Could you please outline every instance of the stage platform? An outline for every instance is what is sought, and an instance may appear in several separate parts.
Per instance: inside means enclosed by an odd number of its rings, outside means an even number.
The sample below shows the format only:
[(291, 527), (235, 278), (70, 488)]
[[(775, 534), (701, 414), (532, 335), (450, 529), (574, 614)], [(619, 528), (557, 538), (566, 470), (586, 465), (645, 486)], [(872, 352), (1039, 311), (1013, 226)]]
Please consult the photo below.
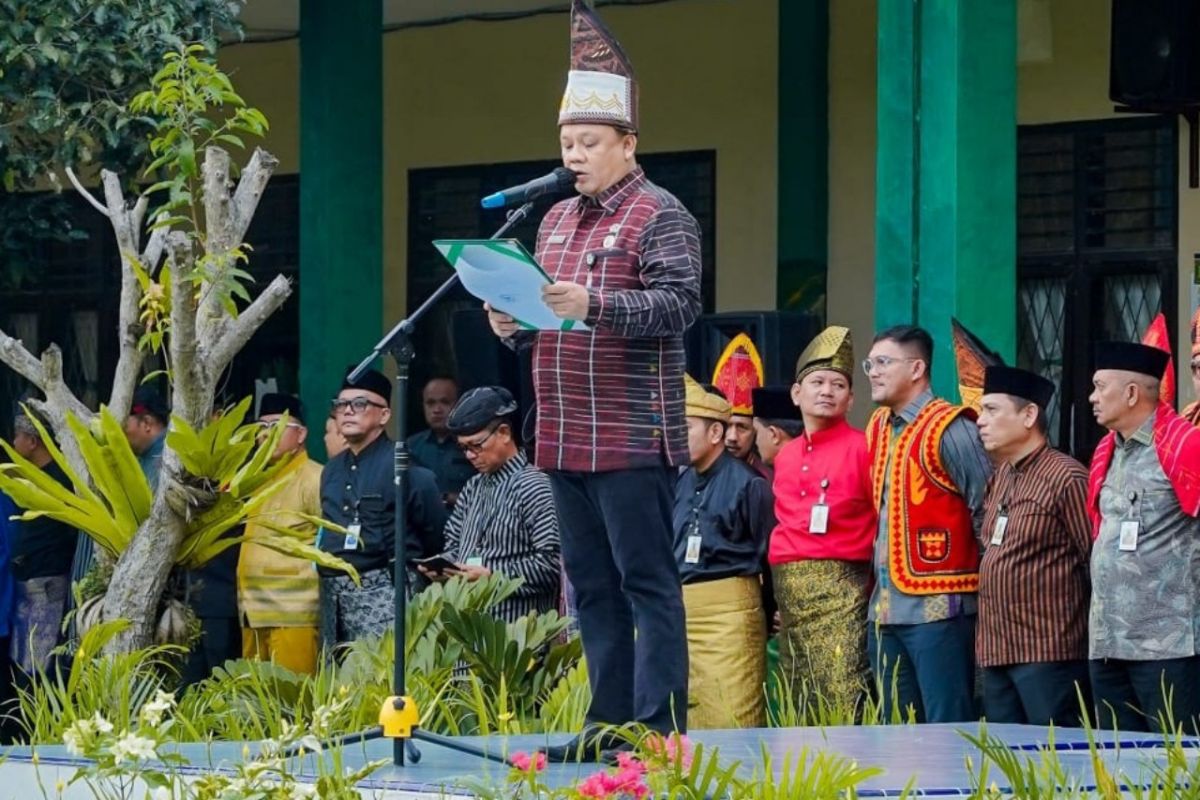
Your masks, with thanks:
[[(770, 751), (777, 769), (788, 752), (825, 750), (851, 758), (861, 767), (874, 766), (884, 771), (859, 786), (859, 797), (893, 797), (912, 784), (923, 796), (954, 797), (971, 793), (971, 779), (966, 762), (968, 755), (978, 770), (981, 755), (960, 733), (978, 733), (978, 724), (943, 724), (937, 725), (696, 731), (691, 738), (707, 746), (718, 746), (724, 761), (741, 760), (746, 775), (760, 759), (763, 745)], [(421, 742), (422, 761), (400, 768), (386, 766), (360, 785), (365, 798), (443, 798), (475, 796), (463, 786), (465, 780), (503, 782), (508, 768)], [(1111, 772), (1122, 771), (1131, 784), (1147, 785), (1151, 779), (1150, 767), (1165, 762), (1161, 739), (1145, 734), (1124, 733), (1115, 737), (1111, 732), (1095, 735)], [(0, 798), (41, 797), (29, 748), (13, 748), (0, 769)], [(1055, 745), (1066, 771), (1086, 788), (1095, 783), (1083, 731), (1055, 730)], [(242, 743), (218, 743), (209, 748), (193, 744), (179, 749), (195, 765), (184, 773), (197, 774), (208, 769), (226, 769), (242, 756)], [(52, 790), (58, 778), (69, 779), (79, 763), (61, 747), (38, 747), (37, 758), (42, 784)], [(1047, 743), (1047, 731), (1037, 726), (989, 725), (986, 731), (1004, 740), (1009, 747), (1032, 754)], [(541, 736), (466, 737), (462, 739), (497, 753), (531, 751), (548, 742)], [(346, 748), (343, 763), (352, 767), (374, 759), (391, 759), (391, 741), (375, 741)], [(545, 782), (557, 786), (580, 780), (602, 767), (591, 765), (550, 765)], [(1005, 778), (993, 765), (987, 780), (1005, 788)], [(63, 797), (91, 797), (81, 785), (69, 790)], [(1191, 738), (1185, 742), (1190, 751), (1200, 755), (1200, 741)], [(304, 774), (312, 775), (311, 761)], [(555, 736), (555, 744), (567, 737)]]

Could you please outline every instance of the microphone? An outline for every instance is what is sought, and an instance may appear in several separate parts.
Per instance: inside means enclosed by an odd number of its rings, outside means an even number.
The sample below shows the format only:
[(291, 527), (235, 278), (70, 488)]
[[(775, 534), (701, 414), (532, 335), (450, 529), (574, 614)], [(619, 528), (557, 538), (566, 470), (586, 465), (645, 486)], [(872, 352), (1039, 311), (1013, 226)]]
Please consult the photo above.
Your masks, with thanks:
[(556, 194), (568, 192), (575, 185), (576, 177), (572, 171), (564, 167), (558, 167), (550, 173), (517, 186), (488, 195), (481, 200), (481, 206), (486, 209), (501, 208), (526, 202), (547, 194)]

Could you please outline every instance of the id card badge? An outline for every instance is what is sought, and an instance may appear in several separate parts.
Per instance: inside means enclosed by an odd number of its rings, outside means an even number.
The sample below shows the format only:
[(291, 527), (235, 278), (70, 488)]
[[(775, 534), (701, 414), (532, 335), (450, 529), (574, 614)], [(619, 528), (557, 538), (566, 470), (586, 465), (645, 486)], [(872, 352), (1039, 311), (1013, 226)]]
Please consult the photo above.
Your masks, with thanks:
[(356, 550), (359, 548), (361, 529), (361, 524), (356, 521), (347, 526), (347, 534), (344, 541), (343, 550)]
[(700, 559), (701, 549), (701, 536), (694, 534), (688, 536), (685, 557), (685, 562), (689, 564), (698, 564)]
[(829, 513), (829, 506), (822, 502), (819, 502), (812, 507), (811, 511), (809, 532), (813, 534), (826, 534), (828, 529)]
[(1120, 525), (1119, 542), (1119, 550), (1125, 552), (1132, 552), (1136, 551), (1140, 525), (1138, 520), (1123, 520)]
[(1009, 519), (1007, 514), (1001, 514), (996, 518), (990, 542), (991, 545), (1001, 545), (1006, 531)]
[(466, 558), (465, 565), (469, 567), (482, 567), (483, 565), (482, 557), (477, 555)]

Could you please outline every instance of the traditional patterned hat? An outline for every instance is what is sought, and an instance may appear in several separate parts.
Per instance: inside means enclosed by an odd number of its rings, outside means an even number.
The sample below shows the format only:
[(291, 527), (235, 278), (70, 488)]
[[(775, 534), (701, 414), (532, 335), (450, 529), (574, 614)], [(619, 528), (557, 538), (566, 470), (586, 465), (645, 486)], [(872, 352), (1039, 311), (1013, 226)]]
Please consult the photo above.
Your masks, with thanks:
[(485, 386), (470, 390), (460, 398), (452, 409), (447, 419), (447, 430), (456, 435), (470, 435), (482, 430), (494, 420), (515, 413), (518, 409), (518, 405), (512, 395), (506, 388), (499, 386)]
[(1142, 338), (1142, 343), (1159, 349), (1167, 353), (1169, 357), (1160, 385), (1160, 400), (1173, 405), (1175, 394), (1175, 370), (1171, 356), (1172, 350), (1166, 324), (1165, 316), (1160, 312), (1152, 321), (1146, 330)]
[(1003, 364), (1003, 359), (957, 320), (951, 318), (952, 337), (957, 369), (961, 403), (978, 411), (983, 391), (986, 367)]
[(796, 382), (800, 382), (809, 373), (820, 370), (831, 370), (839, 372), (849, 378), (853, 376), (854, 364), (853, 346), (850, 329), (840, 326), (829, 326), (814, 338), (807, 346), (798, 358), (796, 368)]
[(725, 422), (729, 422), (731, 409), (730, 403), (719, 395), (707, 391), (689, 375), (685, 373), (685, 415), (718, 420)]
[(559, 113), (558, 125), (577, 123), (604, 124), (634, 132), (638, 130), (637, 87), (631, 63), (618, 42), (585, 0), (572, 0), (570, 70)]
[(764, 385), (764, 370), (761, 358), (753, 342), (747, 334), (741, 332), (731, 340), (718, 360), (713, 373), (712, 383), (723, 392), (732, 407), (731, 414), (741, 416), (753, 416), (752, 390)]

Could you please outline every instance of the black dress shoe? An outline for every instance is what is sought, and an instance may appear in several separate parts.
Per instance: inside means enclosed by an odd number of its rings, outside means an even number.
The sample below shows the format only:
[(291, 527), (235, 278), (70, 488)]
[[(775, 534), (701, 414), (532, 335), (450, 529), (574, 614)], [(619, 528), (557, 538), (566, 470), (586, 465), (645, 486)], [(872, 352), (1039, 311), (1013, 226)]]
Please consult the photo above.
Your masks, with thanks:
[(541, 750), (546, 756), (548, 763), (595, 763), (601, 761), (606, 753), (620, 747), (625, 742), (616, 736), (595, 731), (585, 731), (561, 745), (547, 746)]

